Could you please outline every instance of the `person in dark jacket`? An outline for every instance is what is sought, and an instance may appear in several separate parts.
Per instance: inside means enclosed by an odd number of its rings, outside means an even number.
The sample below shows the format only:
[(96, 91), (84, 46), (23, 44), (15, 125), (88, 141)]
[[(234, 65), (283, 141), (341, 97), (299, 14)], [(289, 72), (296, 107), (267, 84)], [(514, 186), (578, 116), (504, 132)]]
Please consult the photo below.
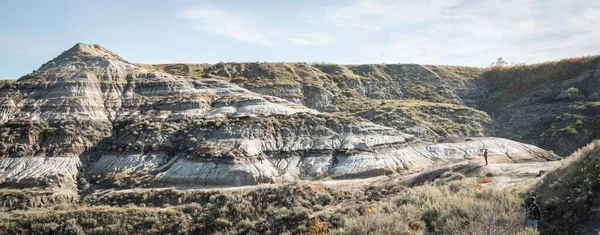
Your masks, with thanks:
[(536, 201), (536, 198), (532, 196), (530, 199), (530, 201), (526, 206), (527, 226), (528, 227), (532, 227), (536, 232), (538, 229), (538, 221), (540, 218), (540, 211), (539, 206)]
[(486, 148), (483, 153), (483, 154), (486, 164), (484, 165), (488, 165), (488, 151)]

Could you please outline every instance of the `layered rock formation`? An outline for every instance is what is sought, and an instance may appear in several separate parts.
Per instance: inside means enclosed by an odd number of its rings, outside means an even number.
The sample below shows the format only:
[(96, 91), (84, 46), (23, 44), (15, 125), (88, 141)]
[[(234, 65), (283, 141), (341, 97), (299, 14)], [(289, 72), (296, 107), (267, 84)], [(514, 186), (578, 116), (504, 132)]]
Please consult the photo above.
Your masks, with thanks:
[[(540, 146), (565, 156), (594, 139), (600, 138), (598, 113), (600, 60), (597, 55), (529, 65), (495, 66), (484, 69), (479, 68), (452, 66), (414, 65), (408, 64), (352, 65), (292, 63), (221, 63), (213, 65), (205, 64), (180, 64), (144, 65), (149, 69), (175, 74), (210, 77), (232, 82), (255, 92), (275, 96), (325, 112), (331, 112), (343, 115), (359, 116), (381, 125), (387, 126), (418, 137), (433, 140), (437, 138), (476, 136), (497, 136)], [(559, 95), (570, 88), (576, 88), (579, 92), (569, 99), (558, 99)]]
[[(196, 76), (176, 75), (156, 71), (156, 66), (132, 64), (100, 46), (80, 43), (17, 81), (4, 82), (0, 90), (0, 164), (1, 188), (35, 188), (70, 192), (105, 187), (161, 187), (167, 185), (188, 185), (199, 187), (214, 185), (238, 186), (306, 179), (336, 179), (412, 173), (433, 166), (479, 156), (484, 148), (508, 158), (513, 162), (552, 160), (554, 154), (533, 146), (503, 139), (489, 138), (456, 141), (452, 143), (432, 143), (401, 131), (408, 128), (414, 133), (424, 133), (437, 113), (426, 114), (418, 123), (413, 120), (418, 116), (403, 116), (409, 121), (388, 127), (372, 123), (368, 115), (353, 116), (340, 113), (330, 99), (344, 93), (339, 87), (350, 87), (366, 97), (397, 99), (416, 97), (411, 87), (396, 89), (393, 84), (400, 86), (414, 75), (438, 92), (431, 96), (450, 102), (445, 107), (451, 111), (465, 109), (450, 116), (450, 123), (463, 123), (479, 127), (480, 131), (466, 132), (481, 136), (485, 127), (480, 121), (490, 117), (472, 108), (456, 108), (462, 104), (472, 104), (481, 90), (468, 88), (477, 85), (460, 79), (439, 79), (453, 68), (414, 65), (351, 67), (335, 67), (323, 65), (307, 68), (312, 74), (296, 68), (309, 65), (303, 63), (288, 67), (287, 71), (304, 80), (301, 87), (290, 84), (289, 89), (281, 89), (281, 83), (273, 91), (259, 85), (250, 90), (225, 81), (224, 76), (236, 78), (240, 72), (257, 79), (265, 73), (277, 82), (284, 75), (262, 68), (268, 64), (218, 64), (215, 71)], [(393, 75), (385, 87), (378, 81), (360, 81), (349, 78), (346, 70), (364, 73), (365, 68), (375, 75), (382, 69)], [(438, 107), (426, 102), (410, 106), (425, 110)], [(308, 82), (318, 82), (324, 87), (315, 87), (316, 97), (301, 94), (314, 94)], [(453, 76), (466, 76), (465, 70), (458, 70)], [(464, 118), (470, 114), (482, 116), (478, 119)], [(466, 69), (471, 74), (478, 73), (478, 69)]]
[[(183, 64), (137, 65), (153, 70), (179, 75), (189, 75), (216, 78), (234, 83), (260, 94), (275, 96), (321, 111), (360, 116), (381, 125), (387, 126), (423, 138), (457, 137), (466, 136), (482, 136), (492, 134), (491, 119), (487, 114), (475, 110), (487, 93), (487, 88), (480, 78), (484, 69), (470, 67), (422, 65), (412, 64), (391, 64), (387, 65), (377, 64), (354, 65), (289, 63), (221, 63), (213, 65), (203, 64)], [(416, 105), (411, 102), (416, 100), (420, 101)], [(452, 115), (455, 111), (460, 114), (456, 116)], [(437, 106), (443, 102), (444, 107)], [(471, 117), (467, 121), (463, 117)]]

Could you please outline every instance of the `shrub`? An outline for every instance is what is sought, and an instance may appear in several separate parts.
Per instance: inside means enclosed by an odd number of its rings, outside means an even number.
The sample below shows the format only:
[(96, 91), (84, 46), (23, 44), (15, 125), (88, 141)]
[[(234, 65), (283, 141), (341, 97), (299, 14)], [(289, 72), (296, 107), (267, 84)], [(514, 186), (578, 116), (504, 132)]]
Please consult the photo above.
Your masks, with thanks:
[(410, 229), (416, 231), (420, 231), (424, 229), (425, 229), (426, 225), (425, 222), (417, 220), (413, 221), (410, 221), (408, 225)]
[(581, 96), (579, 92), (579, 89), (572, 87), (571, 87), (566, 90), (562, 92), (558, 95), (556, 99), (559, 100), (576, 101), (581, 99)]
[(322, 222), (321, 220), (317, 218), (314, 218), (310, 220), (310, 221), (308, 229), (308, 234), (313, 235), (325, 235), (327, 232), (328, 228), (327, 223)]
[[(197, 234), (240, 233), (248, 234), (297, 233), (322, 234), (329, 232), (336, 234), (417, 234), (427, 230), (435, 234), (454, 234), (462, 232), (469, 234), (512, 234), (522, 232), (519, 213), (521, 200), (514, 192), (481, 189), (474, 180), (456, 172), (445, 172), (440, 179), (412, 188), (399, 187), (393, 184), (355, 189), (354, 196), (342, 196), (346, 194), (319, 184), (291, 184), (280, 186), (262, 187), (248, 191), (204, 191), (150, 190), (90, 195), (83, 200), (88, 206), (69, 207), (56, 211), (49, 208), (0, 213), (0, 230), (10, 234), (65, 233), (79, 234), (83, 233), (166, 234), (182, 233)], [(377, 201), (368, 202), (367, 192), (380, 195)], [(340, 206), (343, 201), (346, 208), (338, 211), (330, 210)], [(318, 209), (318, 216), (310, 208)], [(391, 190), (397, 187), (402, 190)]]
[(435, 182), (439, 185), (446, 185), (453, 181), (457, 181), (465, 179), (465, 176), (462, 174), (457, 172), (449, 171), (448, 172), (444, 172), (441, 176), (441, 179), (440, 179)]
[(240, 84), (240, 83), (244, 83), (248, 81), (248, 78), (242, 77), (238, 77), (234, 78), (230, 81), (233, 83)]
[(481, 177), (479, 181), (481, 183), (487, 183), (492, 182), (492, 179), (486, 175), (486, 176)]
[(578, 132), (576, 128), (572, 126), (567, 126), (567, 127), (559, 129), (559, 131), (563, 131), (571, 135), (578, 135)]
[(593, 94), (589, 95), (588, 99), (591, 101), (597, 102), (595, 101), (600, 101), (600, 95), (597, 94), (599, 93), (594, 93), (596, 92), (592, 93)]

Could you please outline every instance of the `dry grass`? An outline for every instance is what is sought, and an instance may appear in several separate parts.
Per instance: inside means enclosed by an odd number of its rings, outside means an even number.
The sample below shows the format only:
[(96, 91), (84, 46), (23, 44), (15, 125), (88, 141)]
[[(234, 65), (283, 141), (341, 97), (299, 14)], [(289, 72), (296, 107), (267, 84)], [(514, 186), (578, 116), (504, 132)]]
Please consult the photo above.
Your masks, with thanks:
[(448, 172), (435, 182), (409, 189), (390, 199), (365, 205), (355, 211), (344, 211), (345, 225), (333, 231), (334, 234), (413, 234), (425, 231), (435, 234), (534, 234), (533, 231), (524, 230), (520, 214), (520, 205), (522, 201), (516, 194), (506, 191), (501, 191), (481, 188), (471, 179), (467, 179), (458, 173)]

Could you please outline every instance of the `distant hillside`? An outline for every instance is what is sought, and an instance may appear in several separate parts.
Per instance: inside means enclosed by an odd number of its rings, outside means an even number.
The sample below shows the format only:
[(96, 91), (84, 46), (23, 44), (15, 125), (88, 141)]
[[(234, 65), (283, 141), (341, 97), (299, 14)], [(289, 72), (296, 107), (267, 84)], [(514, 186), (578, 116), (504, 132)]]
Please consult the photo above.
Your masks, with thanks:
[(531, 65), (509, 66), (499, 66), (488, 68), (483, 74), (483, 79), (488, 83), (488, 94), (481, 104), (480, 109), (491, 115), (494, 120), (495, 134), (498, 136), (534, 144), (553, 151), (564, 156), (587, 144), (592, 140), (600, 137), (599, 119), (600, 109), (600, 60), (598, 56), (574, 58), (557, 61)]
[[(232, 82), (261, 94), (272, 95), (322, 111), (359, 116), (380, 124), (424, 138), (441, 138), (465, 136), (498, 136), (541, 146), (565, 156), (595, 138), (600, 138), (600, 121), (597, 117), (600, 112), (600, 84), (600, 61), (597, 55), (529, 65), (495, 66), (488, 68), (406, 64), (376, 64), (354, 65), (291, 63), (260, 63), (176, 64), (142, 65), (146, 68), (173, 74), (216, 78)], [(558, 98), (571, 87), (578, 89), (576, 96), (571, 98)]]

